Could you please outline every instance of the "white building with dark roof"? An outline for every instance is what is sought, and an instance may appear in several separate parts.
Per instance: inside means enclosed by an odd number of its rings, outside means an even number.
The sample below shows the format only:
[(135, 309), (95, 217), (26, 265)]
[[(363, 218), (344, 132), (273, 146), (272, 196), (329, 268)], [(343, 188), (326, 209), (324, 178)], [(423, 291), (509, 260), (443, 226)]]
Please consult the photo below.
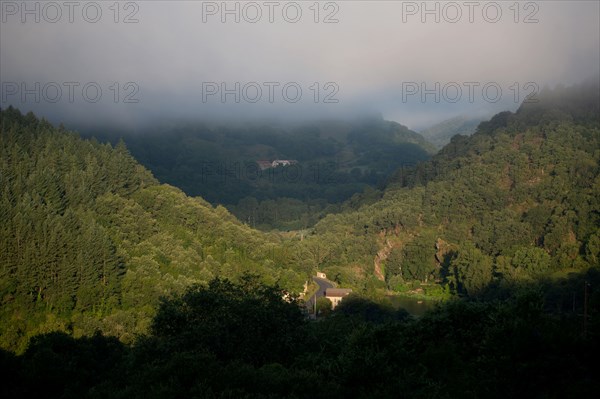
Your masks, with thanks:
[(332, 305), (332, 309), (336, 309), (334, 308), (342, 301), (345, 296), (349, 295), (352, 291), (352, 289), (332, 288), (327, 288), (325, 292), (325, 297), (329, 299), (331, 301)]

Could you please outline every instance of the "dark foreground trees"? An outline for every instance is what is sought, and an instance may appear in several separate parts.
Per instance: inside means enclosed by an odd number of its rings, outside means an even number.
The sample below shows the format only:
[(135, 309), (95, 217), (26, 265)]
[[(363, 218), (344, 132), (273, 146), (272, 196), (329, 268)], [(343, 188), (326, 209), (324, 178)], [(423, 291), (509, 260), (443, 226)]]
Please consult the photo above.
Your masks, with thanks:
[[(462, 300), (446, 304), (418, 319), (357, 297), (340, 304), (329, 318), (307, 323), (296, 300), (283, 299), (280, 288), (266, 286), (247, 276), (238, 283), (217, 279), (204, 286), (193, 287), (181, 296), (163, 301), (153, 323), (150, 335), (139, 338), (134, 346), (126, 346), (113, 338), (100, 335), (76, 339), (59, 332), (35, 337), (21, 357), (5, 352), (0, 353), (0, 365), (4, 370), (1, 397), (90, 398), (348, 398), (499, 398), (512, 397), (555, 398), (592, 396), (599, 369), (594, 354), (598, 350), (600, 294), (598, 290), (599, 272), (592, 270), (585, 275), (579, 275), (551, 286), (543, 285), (524, 287), (511, 293), (508, 299)], [(587, 330), (583, 336), (580, 308), (574, 313), (556, 306), (563, 301), (565, 287), (578, 286), (584, 281), (589, 281)]]

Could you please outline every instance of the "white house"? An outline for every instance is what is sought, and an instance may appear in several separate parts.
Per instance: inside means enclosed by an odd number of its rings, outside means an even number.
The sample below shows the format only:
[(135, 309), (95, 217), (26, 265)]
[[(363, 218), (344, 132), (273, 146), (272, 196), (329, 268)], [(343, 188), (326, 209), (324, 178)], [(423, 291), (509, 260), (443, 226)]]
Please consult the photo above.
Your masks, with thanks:
[(331, 288), (327, 288), (325, 292), (325, 297), (329, 299), (331, 301), (332, 305), (332, 309), (336, 309), (334, 308), (342, 301), (345, 296), (349, 295), (352, 291), (351, 289)]
[(272, 167), (285, 166), (289, 166), (297, 163), (297, 161), (295, 160), (274, 160), (272, 163)]

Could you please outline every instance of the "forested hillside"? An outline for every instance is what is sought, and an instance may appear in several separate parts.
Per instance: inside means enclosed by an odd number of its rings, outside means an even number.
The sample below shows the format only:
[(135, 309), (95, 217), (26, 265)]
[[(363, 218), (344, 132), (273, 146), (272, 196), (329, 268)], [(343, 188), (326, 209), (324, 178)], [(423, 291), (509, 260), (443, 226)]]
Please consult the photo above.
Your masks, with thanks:
[(174, 187), (159, 184), (153, 176), (133, 159), (123, 143), (112, 145), (83, 140), (73, 134), (11, 108), (1, 112), (0, 209), (3, 221), (0, 227), (1, 291), (0, 335), (3, 349), (23, 350), (29, 337), (47, 331), (65, 331), (77, 337), (99, 331), (130, 343), (136, 334), (147, 332), (161, 296), (178, 295), (194, 284), (204, 284), (216, 277), (237, 280), (247, 271), (261, 276), (261, 281), (299, 293), (308, 276), (320, 269), (343, 287), (352, 287), (358, 294), (379, 298), (385, 294), (402, 292), (429, 297), (510, 296), (514, 287), (544, 281), (549, 285), (557, 279), (598, 267), (600, 256), (600, 133), (598, 85), (558, 89), (541, 93), (539, 103), (525, 104), (515, 113), (501, 113), (481, 125), (472, 137), (458, 136), (429, 161), (396, 171), (382, 192), (371, 190), (353, 197), (341, 206), (342, 213), (327, 216), (309, 232), (283, 235), (261, 233), (238, 221), (222, 206), (213, 207), (201, 198), (190, 198)]
[[(272, 122), (239, 124), (175, 123), (171, 125), (155, 126), (138, 133), (125, 132), (120, 134), (109, 131), (88, 131), (87, 135), (116, 143), (120, 137), (125, 141), (132, 154), (162, 182), (177, 186), (190, 196), (200, 196), (211, 203), (224, 205), (241, 220), (256, 228), (265, 229), (293, 230), (311, 227), (326, 214), (339, 210), (339, 204), (367, 187), (381, 185), (390, 174), (399, 167), (427, 160), (436, 150), (422, 136), (395, 122), (387, 121), (378, 116), (357, 118), (351, 121), (320, 121), (289, 124)], [(272, 161), (278, 159), (298, 161), (293, 165), (262, 170), (256, 163), (261, 160)]]
[(207, 282), (216, 276), (236, 278), (246, 271), (261, 275), (266, 283), (278, 283), (285, 288), (300, 292), (310, 270), (303, 270), (297, 262), (291, 263), (280, 238), (255, 231), (237, 221), (225, 208), (212, 206), (199, 198), (190, 198), (174, 187), (159, 184), (153, 176), (133, 159), (122, 142), (113, 146), (79, 139), (76, 134), (57, 128), (31, 114), (23, 115), (16, 109), (1, 110), (0, 159), (0, 302), (0, 346), (14, 350), (22, 348), (32, 334), (56, 330), (68, 331), (77, 336), (93, 333), (96, 329), (129, 342), (136, 333), (145, 331), (161, 296), (181, 292), (193, 283)]
[(543, 91), (539, 103), (524, 103), (516, 113), (504, 112), (481, 124), (471, 137), (457, 136), (430, 161), (422, 163), (413, 169), (400, 169), (392, 177), (380, 200), (353, 198), (351, 209), (341, 214), (328, 216), (317, 225), (306, 246), (317, 246), (321, 266), (341, 283), (370, 291), (377, 287), (401, 291), (415, 289), (431, 294), (477, 294), (491, 285), (530, 281), (543, 277), (557, 276), (600, 265), (600, 129), (599, 92), (597, 84)]

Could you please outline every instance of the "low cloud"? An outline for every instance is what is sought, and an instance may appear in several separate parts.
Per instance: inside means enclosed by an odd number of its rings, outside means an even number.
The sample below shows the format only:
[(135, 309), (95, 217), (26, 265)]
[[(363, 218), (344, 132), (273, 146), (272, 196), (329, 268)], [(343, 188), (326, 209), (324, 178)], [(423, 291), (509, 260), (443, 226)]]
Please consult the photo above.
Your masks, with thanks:
[(421, 128), (451, 116), (463, 114), (479, 116), (517, 107), (526, 96), (547, 85), (576, 83), (600, 71), (599, 3), (586, 1), (520, 2), (318, 2), (209, 2), (171, 1), (115, 2), (39, 2), (1, 2), (0, 77), (2, 84), (1, 107), (12, 105), (41, 114), (51, 120), (79, 126), (111, 123), (134, 129), (161, 119), (185, 118), (234, 120), (269, 117), (298, 120), (327, 117), (340, 118), (376, 112), (413, 128)]

